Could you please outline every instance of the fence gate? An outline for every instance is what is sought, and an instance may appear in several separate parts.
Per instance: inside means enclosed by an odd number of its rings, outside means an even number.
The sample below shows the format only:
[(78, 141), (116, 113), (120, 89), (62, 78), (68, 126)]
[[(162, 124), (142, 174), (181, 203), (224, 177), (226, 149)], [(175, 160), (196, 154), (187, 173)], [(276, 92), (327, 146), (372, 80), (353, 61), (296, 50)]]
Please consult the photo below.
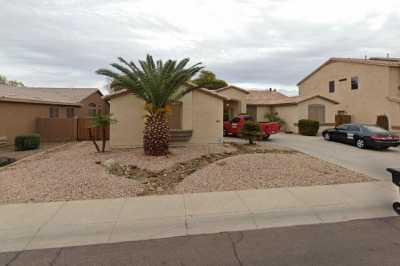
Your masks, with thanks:
[(344, 124), (348, 124), (351, 123), (351, 115), (343, 114), (336, 114), (335, 117), (335, 122), (336, 126)]

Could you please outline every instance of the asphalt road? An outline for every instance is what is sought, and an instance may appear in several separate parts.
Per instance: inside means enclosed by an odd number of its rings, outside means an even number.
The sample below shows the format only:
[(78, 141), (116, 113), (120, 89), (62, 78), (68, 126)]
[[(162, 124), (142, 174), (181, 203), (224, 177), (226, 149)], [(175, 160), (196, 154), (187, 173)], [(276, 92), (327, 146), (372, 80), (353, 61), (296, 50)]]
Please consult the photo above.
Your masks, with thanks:
[(354, 221), (341, 223), (288, 227), (249, 231), (179, 237), (164, 239), (75, 247), (28, 251), (17, 253), (0, 253), (0, 265), (19, 265), (23, 266), (36, 265), (136, 265), (301, 265), (383, 265), (388, 266), (400, 264), (400, 217)]
[(360, 172), (374, 178), (381, 180), (390, 181), (392, 176), (386, 172), (385, 168), (400, 168), (400, 148), (391, 148), (387, 151), (371, 150), (363, 150), (359, 149), (354, 146), (335, 142), (326, 141), (321, 137), (310, 137), (291, 134), (279, 134), (271, 136), (269, 143), (281, 145), (298, 150), (305, 153), (342, 166), (355, 171)]

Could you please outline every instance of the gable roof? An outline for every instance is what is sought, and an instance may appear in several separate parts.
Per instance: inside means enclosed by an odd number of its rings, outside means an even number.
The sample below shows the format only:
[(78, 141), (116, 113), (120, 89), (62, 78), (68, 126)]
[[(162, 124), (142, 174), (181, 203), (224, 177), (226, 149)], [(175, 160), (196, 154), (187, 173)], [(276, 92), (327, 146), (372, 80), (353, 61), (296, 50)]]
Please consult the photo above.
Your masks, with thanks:
[(322, 64), (308, 75), (296, 84), (299, 86), (300, 85), (309, 78), (324, 67), (329, 64), (336, 62), (362, 64), (379, 66), (392, 67), (400, 67), (400, 59), (382, 58), (359, 59), (357, 58), (337, 58), (333, 57), (328, 60)]
[(102, 95), (98, 89), (94, 88), (50, 88), (28, 87), (13, 87), (5, 85), (0, 85), (0, 101), (14, 102), (27, 103), (46, 104), (59, 105), (65, 105), (80, 106), (80, 102), (96, 92)]
[(234, 89), (246, 94), (248, 94), (250, 93), (246, 90), (242, 88), (232, 85), (228, 85), (228, 86), (218, 89), (214, 90), (216, 92), (221, 92), (228, 89)]
[(304, 96), (287, 96), (279, 92), (266, 90), (260, 91), (255, 91), (251, 90), (247, 98), (247, 104), (252, 105), (276, 106), (283, 105), (295, 105), (315, 98), (319, 98), (334, 104), (339, 104), (339, 102), (326, 97), (320, 95)]

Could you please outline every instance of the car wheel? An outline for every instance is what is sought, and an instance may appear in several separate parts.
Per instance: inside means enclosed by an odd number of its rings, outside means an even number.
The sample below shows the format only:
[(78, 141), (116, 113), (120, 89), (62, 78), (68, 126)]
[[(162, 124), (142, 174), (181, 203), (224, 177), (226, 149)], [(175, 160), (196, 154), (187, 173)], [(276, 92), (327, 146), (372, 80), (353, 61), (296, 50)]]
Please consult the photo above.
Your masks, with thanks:
[(268, 134), (267, 134), (263, 136), (263, 140), (265, 140), (265, 141), (269, 139), (270, 135)]
[(400, 215), (400, 202), (397, 202), (393, 203), (393, 208), (396, 213)]
[(361, 138), (359, 139), (357, 139), (356, 142), (356, 146), (360, 149), (364, 149), (365, 147), (365, 141)]
[(326, 141), (330, 141), (331, 139), (330, 134), (328, 133), (324, 133), (323, 137)]

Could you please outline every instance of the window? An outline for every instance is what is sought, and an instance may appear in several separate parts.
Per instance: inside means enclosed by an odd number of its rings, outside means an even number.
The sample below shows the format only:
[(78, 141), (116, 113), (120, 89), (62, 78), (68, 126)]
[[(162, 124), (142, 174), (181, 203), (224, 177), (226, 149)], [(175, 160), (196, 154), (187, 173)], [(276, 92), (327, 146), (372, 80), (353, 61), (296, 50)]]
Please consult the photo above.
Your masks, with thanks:
[(88, 106), (88, 115), (91, 116), (95, 116), (97, 112), (96, 109), (96, 104), (94, 103), (90, 103)]
[(72, 107), (68, 107), (67, 110), (67, 118), (74, 118), (75, 116), (75, 109)]
[(349, 125), (348, 128), (349, 131), (353, 131), (358, 132), (360, 131), (360, 127), (355, 125)]
[(351, 89), (354, 90), (358, 89), (359, 87), (359, 82), (358, 77), (352, 77), (351, 80)]
[(330, 93), (334, 93), (335, 91), (335, 82), (333, 81), (329, 81), (329, 91)]
[(58, 118), (59, 116), (59, 108), (57, 107), (50, 107), (49, 112), (49, 118)]

